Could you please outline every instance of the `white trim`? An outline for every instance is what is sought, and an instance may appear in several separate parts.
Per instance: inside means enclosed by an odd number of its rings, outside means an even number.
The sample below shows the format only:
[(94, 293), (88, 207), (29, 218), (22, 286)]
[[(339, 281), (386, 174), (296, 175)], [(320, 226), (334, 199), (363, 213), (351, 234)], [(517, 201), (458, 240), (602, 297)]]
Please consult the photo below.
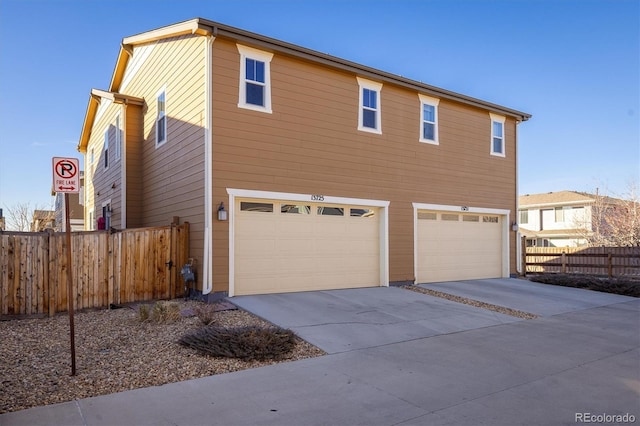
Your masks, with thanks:
[[(272, 113), (271, 92), (270, 64), (273, 57), (273, 53), (263, 51), (239, 44), (235, 44), (240, 54), (239, 96), (238, 101), (238, 107), (261, 112)], [(246, 59), (255, 59), (265, 64), (264, 101), (264, 106), (246, 103)]]
[(212, 238), (213, 216), (213, 177), (212, 167), (213, 163), (212, 136), (212, 109), (211, 107), (213, 99), (212, 91), (213, 65), (213, 42), (216, 38), (208, 35), (205, 39), (205, 75), (204, 118), (204, 146), (205, 150), (204, 167), (205, 167), (204, 174), (204, 238), (202, 291), (203, 295), (209, 294), (213, 288), (213, 243)]
[(418, 273), (418, 221), (417, 216), (418, 210), (430, 210), (463, 213), (491, 214), (501, 216), (503, 216), (502, 225), (502, 278), (510, 278), (510, 254), (509, 250), (510, 222), (510, 210), (467, 206), (457, 206), (419, 203), (413, 202), (413, 217), (414, 239), (414, 285), (417, 279)]
[[(359, 87), (358, 119), (358, 130), (378, 134), (382, 134), (381, 117), (381, 91), (384, 84), (361, 78), (363, 77), (356, 77)], [(375, 116), (376, 123), (376, 128), (366, 127), (363, 124), (363, 90), (366, 89), (377, 92), (377, 108), (375, 109), (376, 117)]]
[(235, 214), (235, 198), (247, 198), (288, 201), (295, 201), (344, 205), (355, 205), (382, 208), (380, 224), (380, 286), (389, 286), (389, 267), (388, 208), (391, 201), (365, 199), (329, 196), (322, 195), (322, 200), (317, 199), (318, 195), (311, 194), (289, 193), (241, 189), (227, 188), (227, 192), (229, 196), (228, 204), (229, 216), (229, 286), (228, 293), (231, 298), (235, 293)]
[[(498, 115), (493, 113), (489, 113), (491, 120), (491, 135), (490, 154), (494, 156), (502, 157), (506, 157), (506, 130), (505, 126), (506, 116)], [(502, 143), (502, 152), (498, 152), (494, 151), (494, 142), (493, 123), (497, 122), (502, 124), (502, 137), (501, 135)]]
[[(439, 99), (422, 94), (418, 94), (420, 101), (420, 118), (419, 141), (421, 142), (435, 145), (439, 145), (439, 115), (438, 111)], [(424, 130), (423, 128), (425, 120), (424, 113), (424, 104), (429, 105), (434, 107), (434, 140), (424, 138)]]
[(127, 225), (127, 175), (126, 170), (127, 166), (126, 145), (126, 124), (127, 104), (123, 103), (121, 107), (120, 121), (120, 125), (122, 129), (121, 134), (121, 153), (120, 157), (121, 181), (120, 185), (121, 193), (121, 229), (126, 229)]

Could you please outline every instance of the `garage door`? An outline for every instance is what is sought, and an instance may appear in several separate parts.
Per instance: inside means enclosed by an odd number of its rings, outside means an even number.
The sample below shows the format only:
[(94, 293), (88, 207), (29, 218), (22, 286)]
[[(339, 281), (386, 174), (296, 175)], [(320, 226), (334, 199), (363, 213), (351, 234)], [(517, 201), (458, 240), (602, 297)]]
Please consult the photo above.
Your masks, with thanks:
[(417, 210), (417, 283), (422, 283), (468, 279), (496, 278), (502, 276), (502, 261), (503, 255), (502, 240), (502, 223), (504, 217), (497, 215)]
[(380, 209), (355, 205), (345, 205), (274, 200), (264, 200), (235, 198), (234, 276), (234, 294), (241, 295), (380, 286)]

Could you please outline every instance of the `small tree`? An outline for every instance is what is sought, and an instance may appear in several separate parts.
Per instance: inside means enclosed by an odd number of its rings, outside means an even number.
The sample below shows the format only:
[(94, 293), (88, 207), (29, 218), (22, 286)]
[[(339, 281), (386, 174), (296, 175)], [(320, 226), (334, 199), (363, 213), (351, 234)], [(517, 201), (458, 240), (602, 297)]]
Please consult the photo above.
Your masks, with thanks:
[(41, 211), (47, 211), (49, 217), (38, 217), (41, 219), (54, 219), (54, 213), (36, 204), (32, 206), (30, 202), (20, 202), (6, 207), (5, 209), (6, 215), (6, 230), (11, 231), (18, 231), (27, 232), (29, 231), (34, 218), (34, 214), (36, 210)]
[(616, 198), (596, 194), (594, 202), (591, 207), (591, 231), (585, 236), (590, 246), (606, 246), (635, 247), (640, 246), (640, 201), (637, 183), (630, 182), (625, 193)]

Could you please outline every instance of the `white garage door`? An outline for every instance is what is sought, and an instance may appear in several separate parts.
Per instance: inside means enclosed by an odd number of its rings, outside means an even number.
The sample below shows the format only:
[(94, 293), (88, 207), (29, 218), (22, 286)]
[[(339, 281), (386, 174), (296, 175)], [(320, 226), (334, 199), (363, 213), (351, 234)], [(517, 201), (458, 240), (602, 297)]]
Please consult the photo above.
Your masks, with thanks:
[(241, 295), (380, 286), (380, 208), (346, 205), (235, 198), (234, 294)]
[(471, 279), (494, 278), (502, 276), (503, 243), (502, 233), (504, 217), (497, 215), (431, 211), (418, 210), (417, 217), (417, 283), (422, 283)]

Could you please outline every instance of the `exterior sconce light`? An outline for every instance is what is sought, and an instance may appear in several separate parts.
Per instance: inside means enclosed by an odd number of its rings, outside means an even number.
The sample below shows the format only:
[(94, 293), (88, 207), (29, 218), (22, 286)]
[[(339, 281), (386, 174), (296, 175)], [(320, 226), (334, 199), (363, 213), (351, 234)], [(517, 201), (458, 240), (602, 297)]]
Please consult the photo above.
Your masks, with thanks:
[(218, 220), (221, 221), (226, 221), (227, 219), (227, 212), (225, 209), (224, 203), (222, 202), (221, 202), (218, 208)]
[(511, 226), (512, 231), (517, 232), (518, 230), (518, 226), (517, 222), (514, 221)]

